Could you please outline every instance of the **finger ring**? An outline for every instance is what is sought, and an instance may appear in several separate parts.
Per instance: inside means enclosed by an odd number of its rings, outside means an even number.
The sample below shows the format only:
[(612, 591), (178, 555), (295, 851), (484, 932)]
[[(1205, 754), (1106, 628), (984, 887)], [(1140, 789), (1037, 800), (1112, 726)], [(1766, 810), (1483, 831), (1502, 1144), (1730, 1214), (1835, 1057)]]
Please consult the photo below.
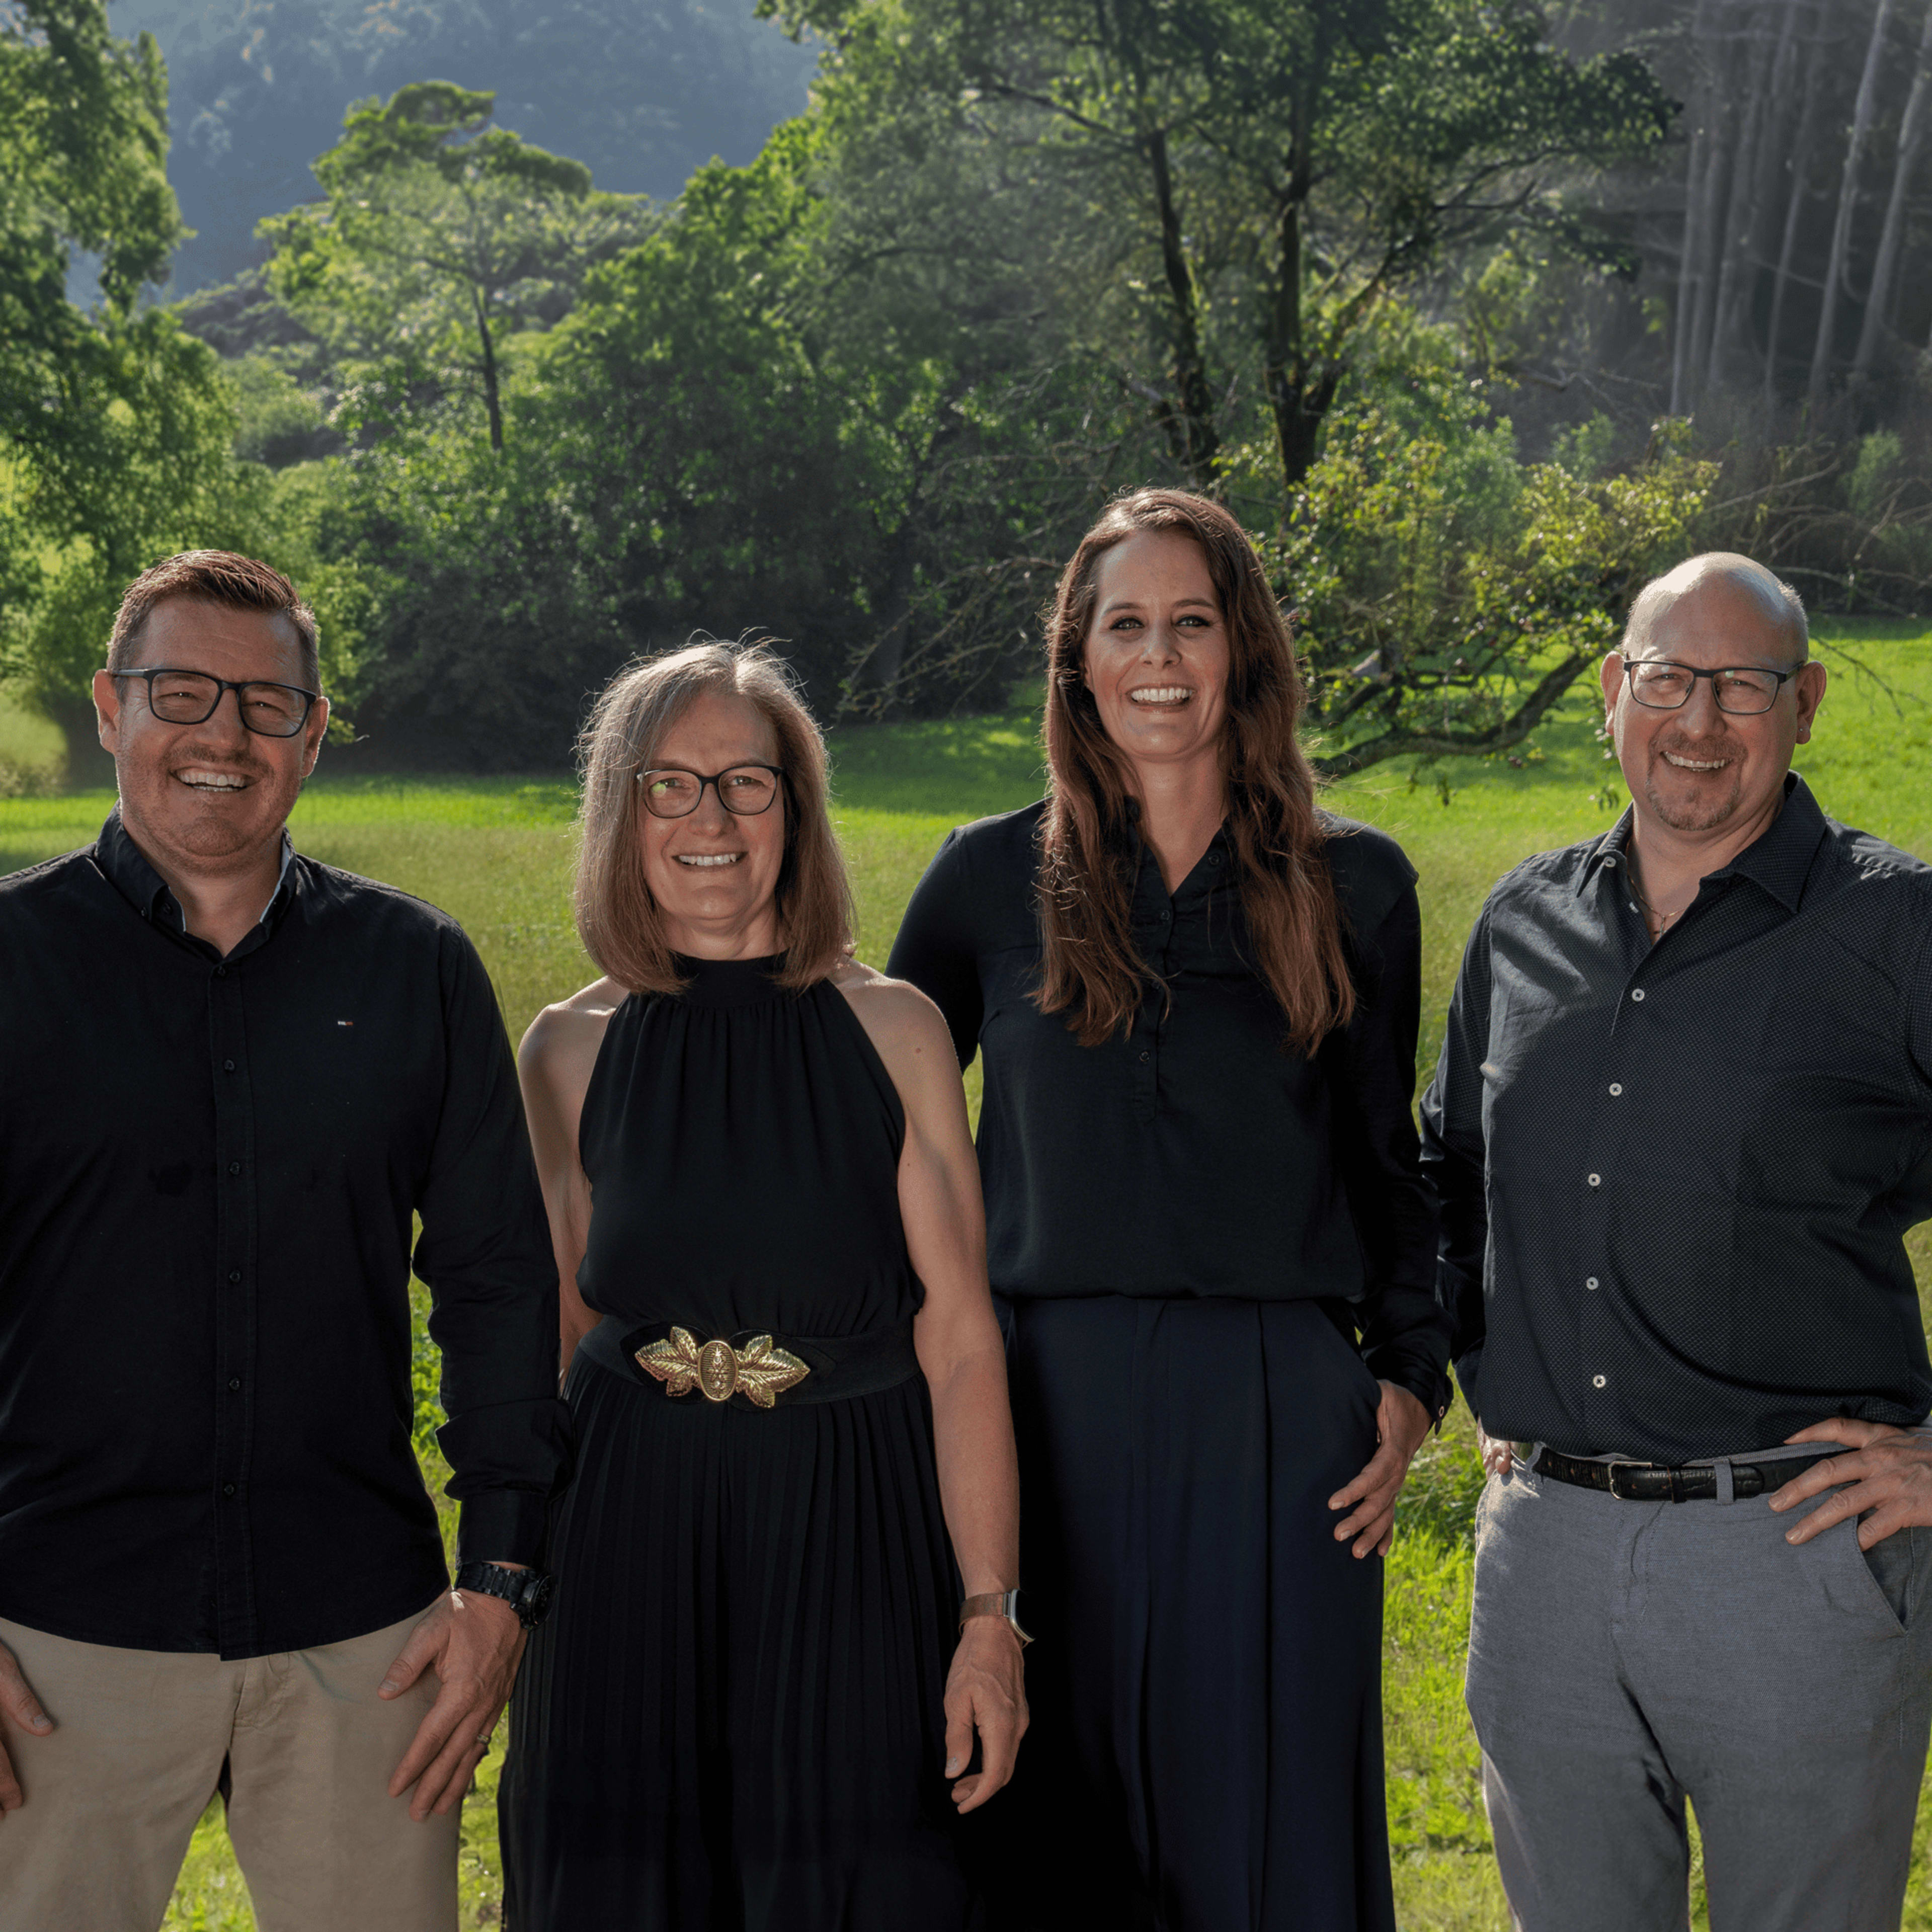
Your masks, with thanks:
[(491, 1744), (494, 1737), (494, 1732), (478, 1735), (474, 1741), (476, 1744), (487, 1748)]

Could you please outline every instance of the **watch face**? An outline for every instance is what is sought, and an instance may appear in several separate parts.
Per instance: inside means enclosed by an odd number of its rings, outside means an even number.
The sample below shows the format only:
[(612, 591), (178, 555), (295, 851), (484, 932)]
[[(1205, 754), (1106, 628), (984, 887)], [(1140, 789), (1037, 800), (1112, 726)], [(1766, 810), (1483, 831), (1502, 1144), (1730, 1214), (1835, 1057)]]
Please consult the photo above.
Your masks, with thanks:
[(533, 1628), (547, 1614), (554, 1590), (554, 1578), (548, 1574), (536, 1573), (525, 1592), (521, 1609), (526, 1626)]

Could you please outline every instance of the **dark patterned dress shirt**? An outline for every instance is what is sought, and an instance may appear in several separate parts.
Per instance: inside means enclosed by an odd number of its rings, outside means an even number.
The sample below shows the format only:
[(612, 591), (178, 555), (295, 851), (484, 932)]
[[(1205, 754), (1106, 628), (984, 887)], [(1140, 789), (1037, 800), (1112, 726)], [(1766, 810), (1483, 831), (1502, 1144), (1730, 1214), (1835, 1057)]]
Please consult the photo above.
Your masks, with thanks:
[(465, 1558), (540, 1562), (550, 1498), (568, 1468), (568, 1419), (556, 1395), (556, 1276), (505, 1033), (484, 968), (452, 920), (403, 893), (295, 855), (262, 922), (226, 956), (187, 932), (174, 900), (115, 815), (94, 847), (0, 880), (0, 1617), (84, 1642), (243, 1658), (329, 1643), (384, 1628), (424, 1610), (447, 1580), (436, 1519), (412, 1450), (411, 1255), (433, 1296), (448, 1456)]
[(1759, 840), (1702, 882), (1694, 904), (1653, 945), (1626, 877), (1629, 814), (1606, 836), (1525, 861), (1495, 888), (1468, 942), (1438, 1070), (1424, 1102), (1424, 1162), (1444, 1203), (1440, 1292), (1456, 1315), (1458, 1380), (1491, 1435), (1546, 1443), (1565, 1453), (1675, 1462), (1760, 1450), (1832, 1416), (1910, 1426), (1932, 1409), (1932, 1379), (1905, 1232), (1932, 1213), (1932, 868), (1875, 838), (1829, 820), (1795, 774), (1778, 817)]

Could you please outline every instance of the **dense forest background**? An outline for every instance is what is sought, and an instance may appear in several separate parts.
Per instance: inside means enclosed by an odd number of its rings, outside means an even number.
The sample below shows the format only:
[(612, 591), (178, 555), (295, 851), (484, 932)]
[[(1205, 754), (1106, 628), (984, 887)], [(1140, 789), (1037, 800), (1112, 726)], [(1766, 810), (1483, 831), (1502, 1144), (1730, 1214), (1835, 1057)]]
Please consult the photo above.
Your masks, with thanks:
[(1932, 0), (556, 0), (0, 1), (0, 675), (75, 730), (118, 588), (154, 556), (189, 544), (246, 547), (289, 568), (318, 604), (344, 731), (362, 760), (544, 770), (565, 760), (587, 695), (625, 658), (701, 629), (781, 638), (828, 718), (990, 708), (1037, 664), (1036, 613), (1062, 557), (1109, 491), (1151, 481), (1214, 490), (1244, 516), (1300, 629), (1323, 758), (1334, 767), (1403, 753), (1514, 755), (1609, 640), (1641, 577), (1695, 544), (1744, 548), (1790, 575), (1820, 609), (1925, 614), (1932, 606)]

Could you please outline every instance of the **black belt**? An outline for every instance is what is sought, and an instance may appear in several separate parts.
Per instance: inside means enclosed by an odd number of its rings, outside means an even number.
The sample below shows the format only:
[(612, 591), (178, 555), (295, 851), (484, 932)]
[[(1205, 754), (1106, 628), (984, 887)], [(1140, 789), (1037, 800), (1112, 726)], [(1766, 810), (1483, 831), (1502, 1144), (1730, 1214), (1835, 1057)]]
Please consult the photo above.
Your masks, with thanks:
[[(778, 1406), (854, 1399), (897, 1386), (919, 1372), (910, 1319), (891, 1328), (840, 1337), (777, 1336), (777, 1347), (800, 1360), (809, 1372), (779, 1389)], [(671, 1336), (674, 1324), (664, 1322), (628, 1329), (620, 1321), (608, 1316), (579, 1342), (578, 1352), (602, 1368), (661, 1394), (667, 1387), (663, 1379), (648, 1373), (637, 1359), (636, 1352)], [(742, 1386), (729, 1397), (730, 1406), (753, 1406)], [(754, 1340), (754, 1331), (744, 1330), (724, 1340), (739, 1347)], [(710, 1338), (688, 1330), (702, 1345)]]
[[(1676, 1466), (1574, 1458), (1544, 1448), (1535, 1461), (1534, 1472), (1562, 1483), (1606, 1492), (1620, 1500), (1679, 1502), (1718, 1498), (1718, 1470), (1711, 1464)], [(1758, 1463), (1732, 1462), (1732, 1496), (1741, 1499), (1756, 1497), (1780, 1487), (1832, 1455), (1822, 1454)]]

